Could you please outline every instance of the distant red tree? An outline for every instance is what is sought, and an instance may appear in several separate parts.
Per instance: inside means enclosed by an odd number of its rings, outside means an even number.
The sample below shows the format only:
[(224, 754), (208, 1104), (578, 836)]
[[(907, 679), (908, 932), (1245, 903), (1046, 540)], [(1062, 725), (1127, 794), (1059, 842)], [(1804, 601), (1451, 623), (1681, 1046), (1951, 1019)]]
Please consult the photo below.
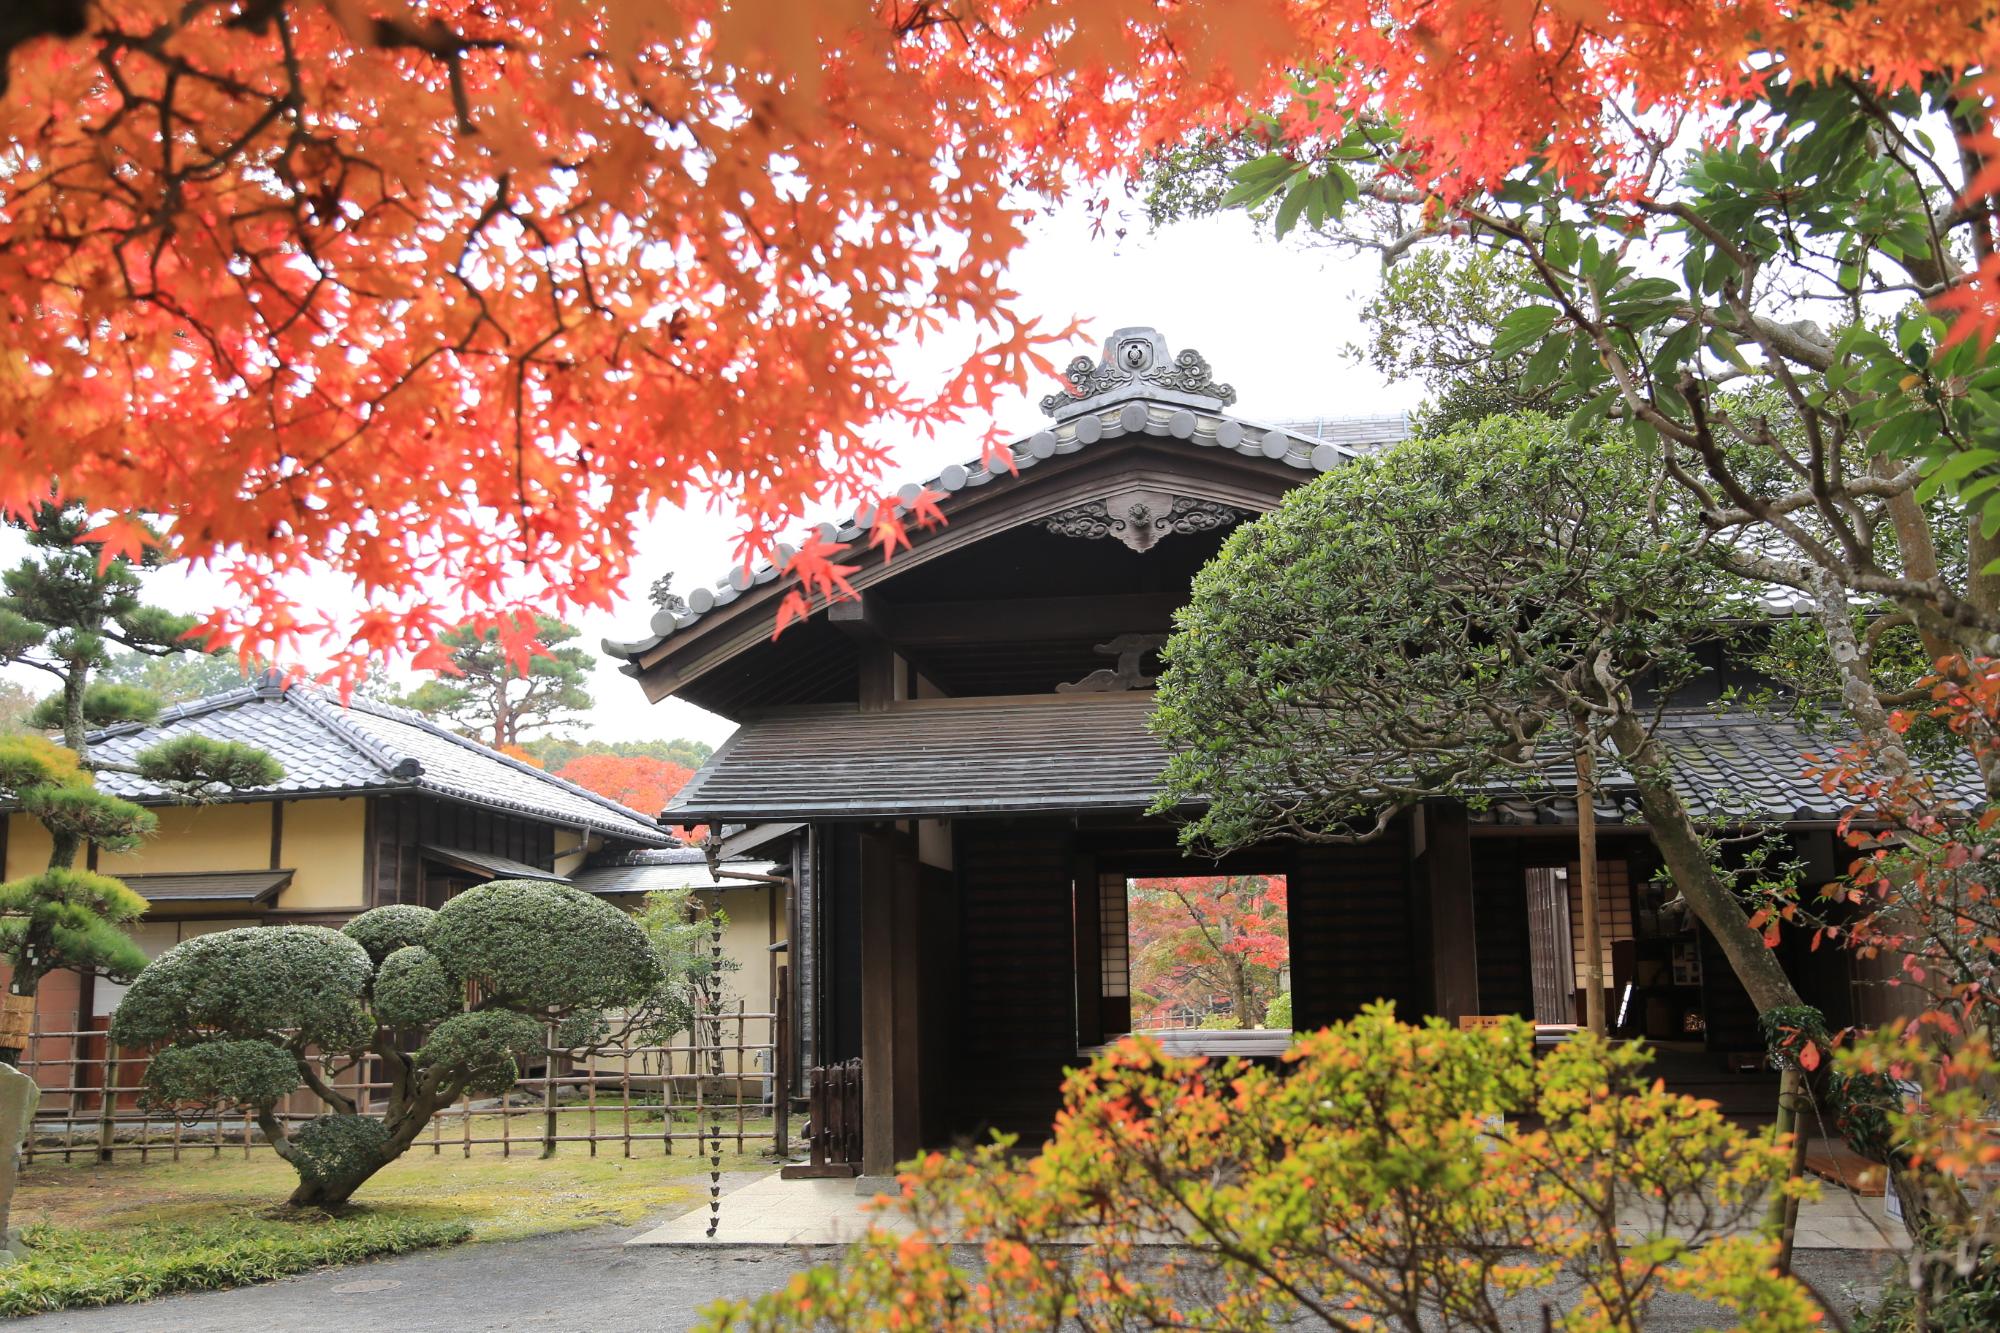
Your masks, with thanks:
[(604, 754), (585, 754), (572, 759), (557, 772), (557, 776), (648, 815), (656, 815), (693, 775), (693, 770), (681, 764), (646, 756), (624, 756)]
[(1203, 1013), (1214, 996), (1228, 994), (1238, 1024), (1251, 1027), (1261, 1022), (1267, 1004), (1281, 991), (1289, 954), (1286, 920), (1287, 894), (1285, 880), (1255, 876), (1202, 876), (1134, 880), (1130, 897), (1130, 938), (1134, 989), (1152, 1011), (1178, 1006)]

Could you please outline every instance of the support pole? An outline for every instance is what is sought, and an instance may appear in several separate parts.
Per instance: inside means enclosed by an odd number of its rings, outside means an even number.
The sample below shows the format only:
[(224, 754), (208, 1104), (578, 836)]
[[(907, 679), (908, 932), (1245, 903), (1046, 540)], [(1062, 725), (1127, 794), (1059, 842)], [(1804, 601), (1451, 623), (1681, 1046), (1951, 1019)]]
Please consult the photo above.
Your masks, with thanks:
[(1582, 901), (1582, 922), (1585, 957), (1585, 1024), (1589, 1031), (1601, 1036), (1606, 1032), (1601, 903), (1597, 869), (1597, 849), (1593, 745), (1586, 724), (1580, 728), (1576, 753), (1577, 787), (1576, 799), (1579, 857), (1579, 885)]

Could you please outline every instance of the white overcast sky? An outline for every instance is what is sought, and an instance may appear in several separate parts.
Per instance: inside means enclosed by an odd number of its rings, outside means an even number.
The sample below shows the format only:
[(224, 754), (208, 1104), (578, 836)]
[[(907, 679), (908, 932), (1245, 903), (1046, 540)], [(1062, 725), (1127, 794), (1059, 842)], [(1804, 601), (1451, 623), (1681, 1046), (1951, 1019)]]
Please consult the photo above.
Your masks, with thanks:
[[(1258, 238), (1240, 215), (1187, 223), (1152, 234), (1134, 217), (1127, 237), (1093, 236), (1080, 214), (1068, 211), (1042, 218), (1012, 271), (1012, 284), (1029, 308), (1059, 324), (1074, 315), (1087, 319), (1093, 341), (1055, 358), (1059, 365), (1120, 326), (1151, 325), (1160, 329), (1172, 351), (1191, 346), (1204, 353), (1219, 380), (1237, 388), (1235, 411), (1251, 419), (1368, 415), (1408, 408), (1417, 396), (1409, 384), (1390, 385), (1343, 353), (1361, 334), (1356, 312), (1379, 278), (1376, 260)], [(639, 638), (652, 612), (645, 593), (653, 577), (672, 569), (680, 593), (727, 574), (736, 527), (734, 514), (718, 509), (661, 512), (643, 538), (625, 600), (610, 613), (583, 618), (581, 642), (594, 652), (601, 638)], [(691, 737), (717, 744), (729, 734), (730, 722), (675, 699), (649, 707), (635, 682), (617, 673), (617, 661), (601, 656), (591, 687), (597, 702), (584, 730), (609, 740)], [(933, 476), (948, 463), (977, 458), (981, 431), (975, 427), (960, 434), (893, 444), (889, 486)], [(149, 578), (150, 599), (179, 611), (207, 611), (224, 591), (217, 579), (170, 569)], [(997, 414), (1001, 427), (1016, 436), (1032, 433), (1042, 420), (1034, 401), (1051, 386), (1037, 386), (1035, 396), (1002, 404)], [(0, 532), (0, 563), (11, 565), (20, 555), (19, 537)], [(39, 693), (49, 678), (22, 667), (6, 673)]]

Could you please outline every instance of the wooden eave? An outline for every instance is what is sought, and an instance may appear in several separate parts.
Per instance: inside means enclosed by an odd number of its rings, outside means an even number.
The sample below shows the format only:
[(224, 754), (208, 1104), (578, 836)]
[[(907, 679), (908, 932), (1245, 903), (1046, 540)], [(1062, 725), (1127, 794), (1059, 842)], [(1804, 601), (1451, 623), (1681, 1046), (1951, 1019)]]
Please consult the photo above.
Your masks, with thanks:
[[(910, 528), (911, 546), (886, 559), (874, 546), (851, 547), (843, 562), (861, 566), (849, 580), (858, 593), (1005, 531), (1034, 522), (1119, 489), (1146, 488), (1215, 501), (1254, 512), (1269, 512), (1289, 489), (1314, 475), (1286, 462), (1144, 436), (1135, 436), (1043, 462), (1033, 470), (948, 495), (938, 506), (948, 521), (931, 529)], [(771, 639), (777, 605), (796, 580), (783, 574), (704, 614), (700, 620), (634, 657), (633, 670), (650, 701), (657, 702)], [(815, 607), (813, 619), (824, 618), (826, 607)]]

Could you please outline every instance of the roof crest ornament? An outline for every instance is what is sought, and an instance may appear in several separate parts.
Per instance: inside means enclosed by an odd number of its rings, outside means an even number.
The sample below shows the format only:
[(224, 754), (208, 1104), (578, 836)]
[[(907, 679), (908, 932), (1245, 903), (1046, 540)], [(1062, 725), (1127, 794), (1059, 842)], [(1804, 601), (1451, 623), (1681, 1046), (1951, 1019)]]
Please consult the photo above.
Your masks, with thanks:
[(1164, 337), (1155, 329), (1143, 326), (1117, 329), (1105, 343), (1099, 360), (1079, 355), (1063, 373), (1069, 389), (1045, 396), (1040, 405), (1043, 412), (1058, 421), (1113, 403), (1139, 397), (1183, 405), (1214, 408), (1235, 403), (1236, 393), (1232, 386), (1215, 382), (1211, 367), (1202, 355), (1190, 347), (1170, 356)]

